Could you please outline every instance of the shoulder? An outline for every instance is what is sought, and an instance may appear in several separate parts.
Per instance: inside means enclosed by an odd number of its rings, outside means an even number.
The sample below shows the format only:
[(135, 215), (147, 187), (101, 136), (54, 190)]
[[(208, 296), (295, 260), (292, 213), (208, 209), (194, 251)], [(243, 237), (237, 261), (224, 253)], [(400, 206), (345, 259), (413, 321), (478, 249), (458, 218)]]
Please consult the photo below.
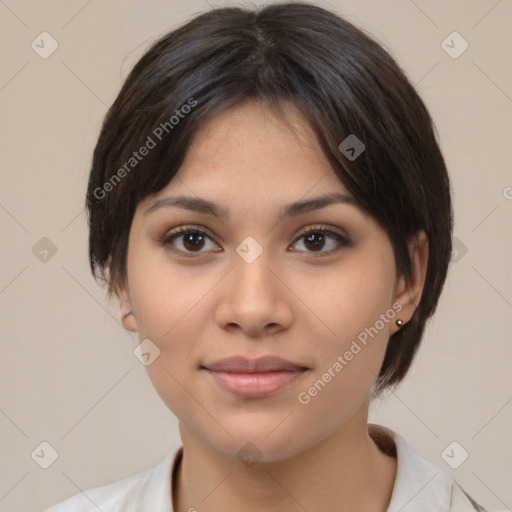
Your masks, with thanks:
[(396, 450), (397, 466), (395, 481), (389, 506), (387, 512), (482, 512), (486, 512), (484, 508), (469, 496), (458, 482), (454, 479), (450, 473), (441, 467), (428, 461), (415, 452), (400, 435), (388, 428), (379, 425), (369, 424), (369, 433), (379, 445), (379, 436), (388, 435), (394, 442)]
[(43, 511), (44, 512), (97, 512), (99, 508), (103, 512), (118, 512), (126, 510), (128, 503), (137, 497), (140, 493), (144, 486), (151, 477), (153, 470), (151, 469), (139, 473), (130, 477), (101, 486), (88, 489), (78, 493)]
[(465, 512), (467, 511), (472, 512), (476, 511), (479, 512), (488, 512), (484, 508), (473, 499), (455, 480), (452, 484), (451, 505), (450, 512)]
[(159, 512), (163, 503), (167, 512), (170, 510), (170, 503), (166, 503), (170, 500), (170, 472), (173, 462), (180, 451), (168, 453), (158, 466), (143, 471), (129, 477), (100, 486), (83, 490), (41, 512), (99, 512), (140, 512), (141, 506), (146, 507), (153, 512)]

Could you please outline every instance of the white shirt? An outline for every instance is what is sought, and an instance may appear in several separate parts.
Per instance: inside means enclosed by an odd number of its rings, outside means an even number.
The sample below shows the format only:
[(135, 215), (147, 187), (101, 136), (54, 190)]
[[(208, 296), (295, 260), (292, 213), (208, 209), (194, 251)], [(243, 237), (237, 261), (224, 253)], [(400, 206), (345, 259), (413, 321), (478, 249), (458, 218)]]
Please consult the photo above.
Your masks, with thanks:
[[(401, 436), (388, 428), (378, 425), (371, 425), (375, 428), (388, 434), (393, 440), (396, 447), (397, 471), (391, 499), (387, 512), (473, 512), (486, 510), (471, 499), (449, 473), (440, 467), (425, 460), (411, 448)], [(155, 468), (149, 469), (127, 478), (79, 493), (43, 511), (48, 512), (115, 512), (173, 512), (171, 500), (171, 474), (175, 470), (181, 459), (183, 446), (177, 450), (169, 453)]]

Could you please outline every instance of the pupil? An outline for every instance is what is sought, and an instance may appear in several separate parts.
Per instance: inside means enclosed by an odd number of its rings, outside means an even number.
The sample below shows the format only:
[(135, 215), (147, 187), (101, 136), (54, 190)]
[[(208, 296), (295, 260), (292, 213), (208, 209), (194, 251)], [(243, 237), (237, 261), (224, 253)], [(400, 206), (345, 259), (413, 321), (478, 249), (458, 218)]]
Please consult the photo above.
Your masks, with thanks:
[[(190, 234), (185, 237), (185, 245), (190, 244), (192, 248), (201, 248), (201, 244), (203, 236), (200, 234)], [(194, 237), (197, 237), (201, 239), (198, 244), (197, 240), (196, 242), (193, 241)], [(189, 248), (191, 247), (186, 247)]]
[(324, 237), (324, 234), (320, 233), (315, 233), (317, 234), (312, 234), (307, 237), (307, 241), (306, 244), (311, 242), (316, 238), (314, 237), (319, 237), (320, 239), (320, 244), (316, 243), (313, 242), (313, 248), (316, 249), (321, 248)]
[[(308, 235), (306, 241), (306, 245), (311, 244), (312, 249), (317, 249), (322, 248), (324, 240), (324, 233), (316, 233)], [(202, 234), (190, 234), (185, 237), (185, 243), (186, 247), (189, 243), (192, 248), (202, 248), (201, 242), (204, 242)], [(193, 241), (195, 237), (198, 237), (200, 240)]]

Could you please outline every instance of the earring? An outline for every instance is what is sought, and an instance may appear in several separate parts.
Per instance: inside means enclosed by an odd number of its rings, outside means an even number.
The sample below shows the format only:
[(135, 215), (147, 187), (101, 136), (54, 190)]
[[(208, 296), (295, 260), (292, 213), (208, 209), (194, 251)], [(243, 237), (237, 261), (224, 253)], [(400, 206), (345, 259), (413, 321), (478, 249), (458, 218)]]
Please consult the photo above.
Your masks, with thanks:
[(399, 328), (403, 328), (401, 327), (405, 326), (405, 322), (401, 321), (403, 320), (398, 319), (396, 322), (396, 324)]
[(124, 318), (134, 313), (133, 312), (132, 310), (131, 310), (127, 312), (123, 315), (123, 319)]

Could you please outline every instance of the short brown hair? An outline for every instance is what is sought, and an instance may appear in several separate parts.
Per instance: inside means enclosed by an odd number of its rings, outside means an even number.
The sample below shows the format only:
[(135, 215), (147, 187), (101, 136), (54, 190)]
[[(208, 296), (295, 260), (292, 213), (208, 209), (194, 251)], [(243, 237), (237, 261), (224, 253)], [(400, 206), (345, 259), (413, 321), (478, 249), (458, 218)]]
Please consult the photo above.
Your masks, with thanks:
[[(322, 149), (342, 183), (358, 202), (388, 233), (395, 255), (397, 275), (409, 276), (411, 271), (408, 243), (419, 230), (425, 231), (429, 241), (428, 266), (421, 300), (409, 322), (391, 337), (375, 387), (376, 394), (403, 379), (418, 348), (427, 320), (434, 312), (445, 281), (451, 255), (453, 220), (449, 179), (431, 118), (421, 98), (391, 55), (369, 35), (332, 12), (311, 4), (291, 2), (254, 10), (238, 8), (219, 8), (199, 15), (162, 37), (148, 49), (131, 71), (105, 118), (94, 152), (86, 200), (89, 217), (89, 253), (91, 269), (96, 278), (107, 282), (109, 296), (125, 283), (128, 236), (136, 207), (140, 201), (164, 188), (178, 171), (194, 134), (207, 119), (225, 109), (253, 99), (268, 102), (280, 112), (284, 102), (292, 101), (312, 128)], [(356, 159), (340, 149), (340, 144), (350, 135), (356, 136), (366, 148)], [(134, 158), (134, 151), (151, 146), (143, 158)]]

